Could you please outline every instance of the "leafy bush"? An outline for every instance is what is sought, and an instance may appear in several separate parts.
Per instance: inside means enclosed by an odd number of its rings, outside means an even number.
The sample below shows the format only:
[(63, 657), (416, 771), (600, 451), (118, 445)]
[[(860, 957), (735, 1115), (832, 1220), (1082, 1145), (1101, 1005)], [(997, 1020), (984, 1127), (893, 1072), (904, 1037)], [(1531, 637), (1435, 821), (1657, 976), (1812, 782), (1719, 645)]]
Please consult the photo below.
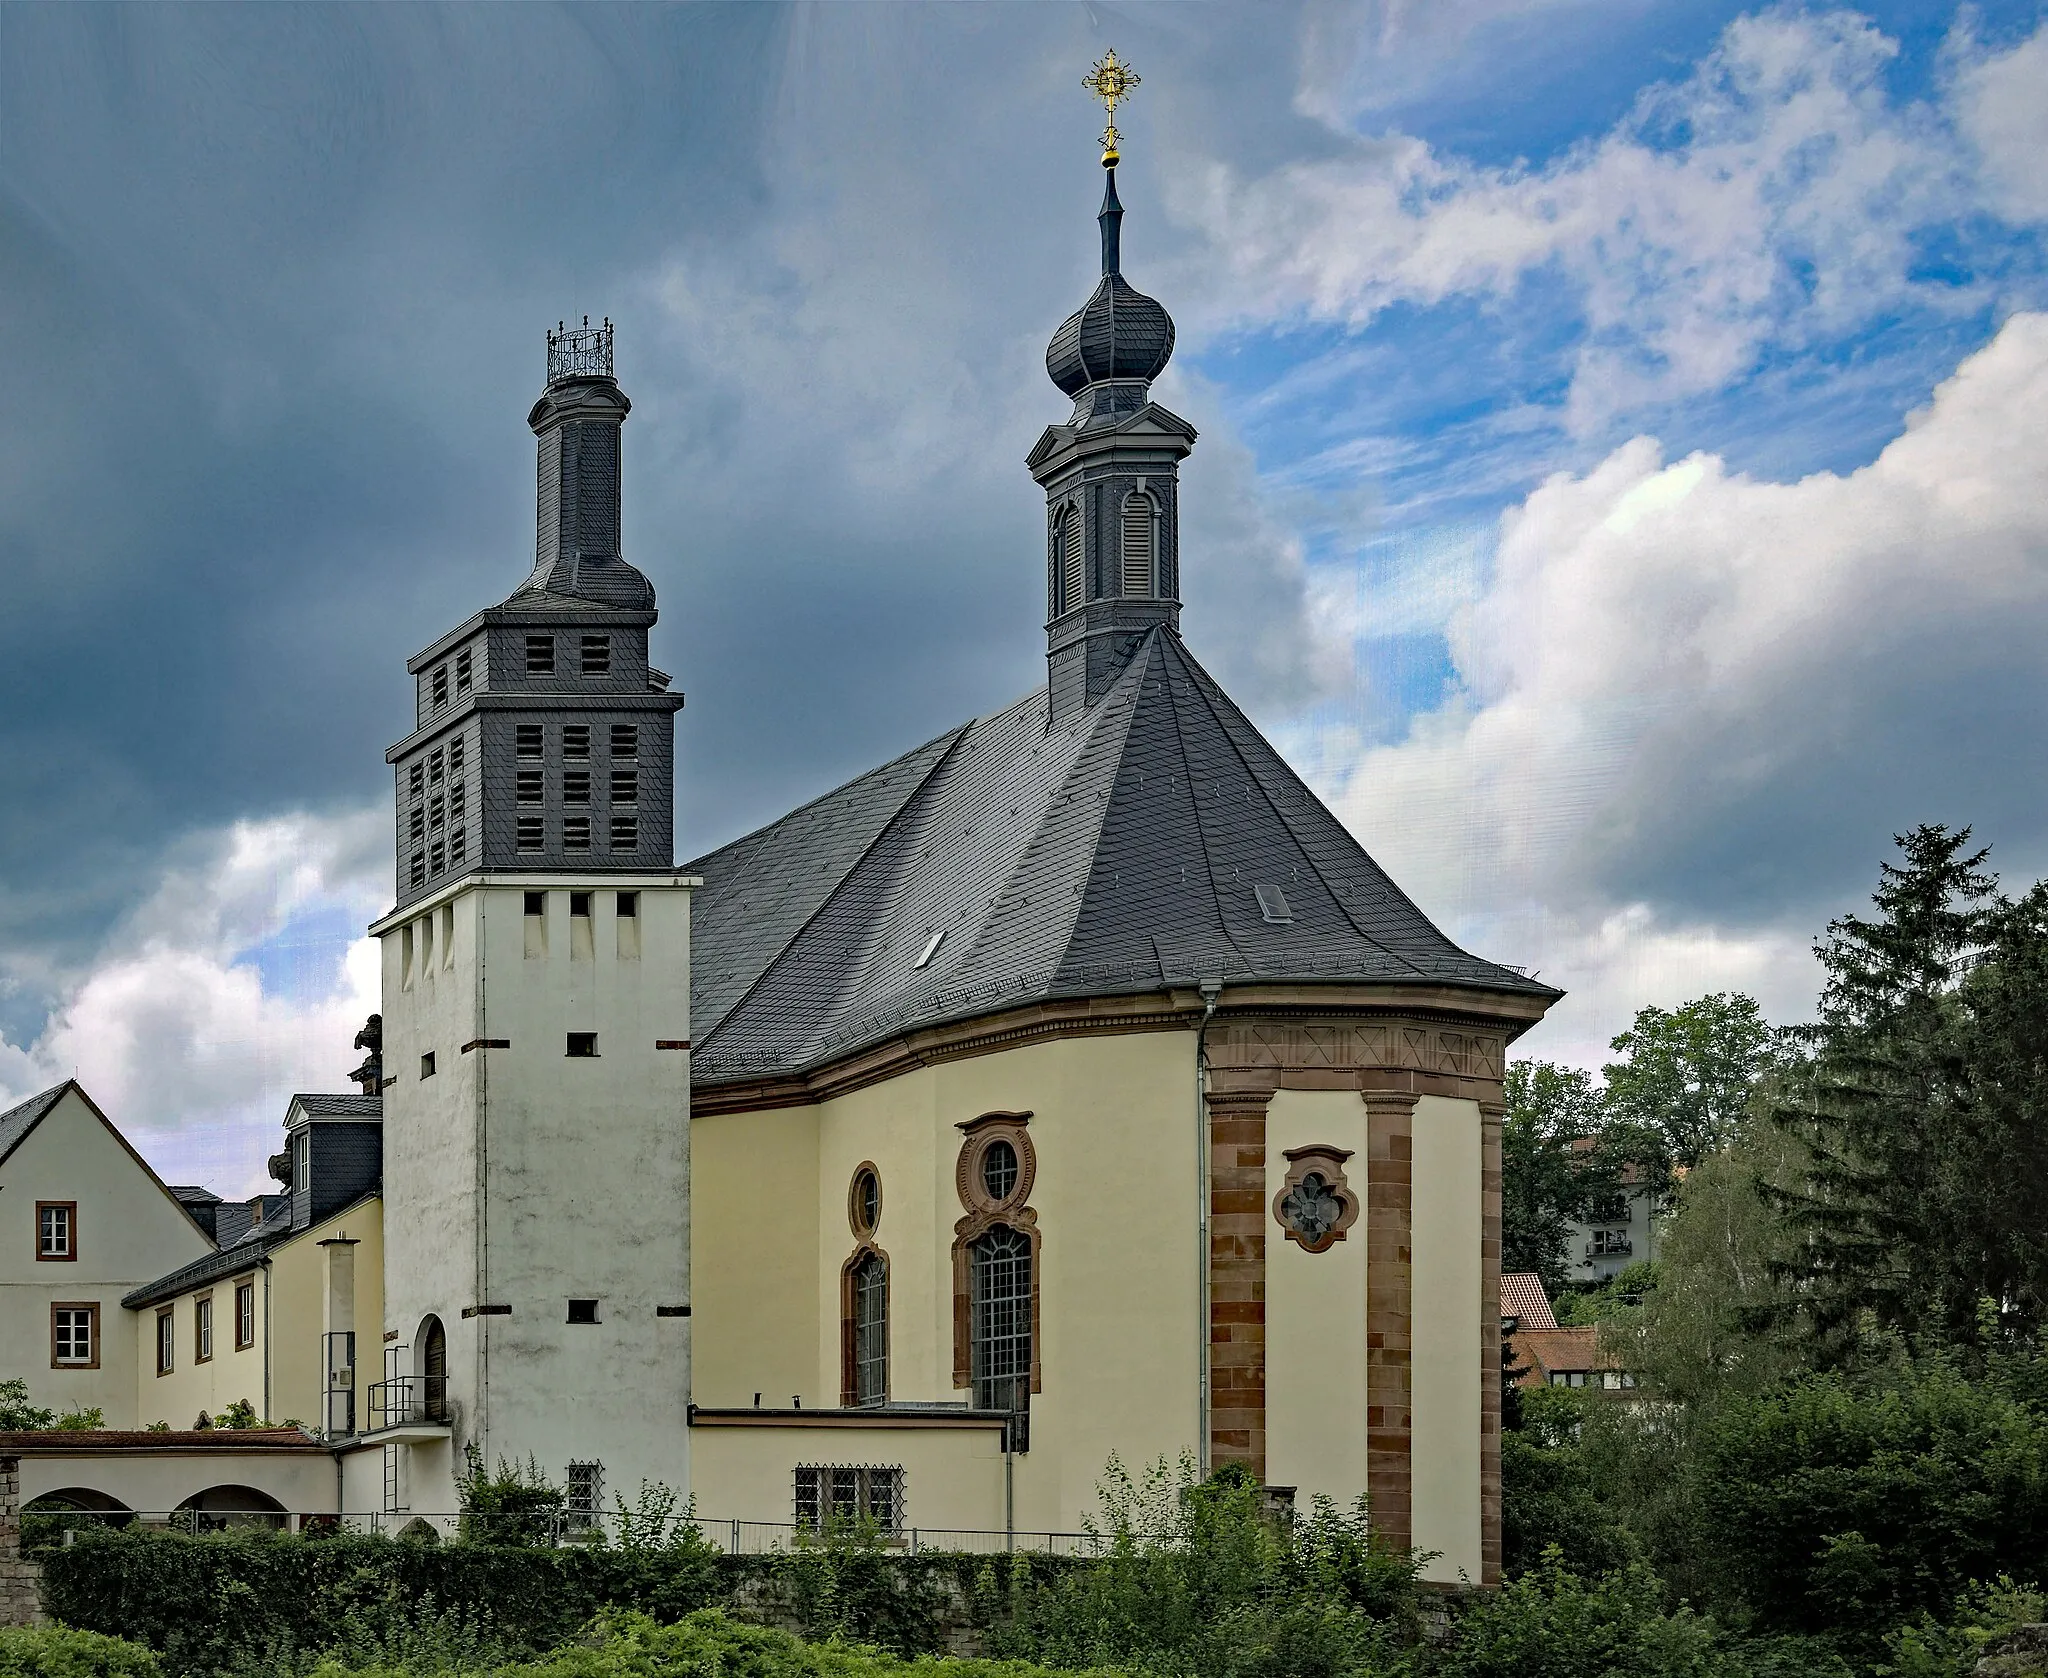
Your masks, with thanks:
[(1930, 1358), (1859, 1378), (1807, 1377), (1771, 1393), (1719, 1405), (1703, 1424), (1696, 1470), (1703, 1545), (1723, 1586), (1755, 1612), (1763, 1629), (1808, 1633), (1841, 1630), (1873, 1639), (1918, 1615), (1938, 1613), (1976, 1581), (2035, 1570), (2048, 1546), (2048, 1421), (1990, 1385), (1967, 1382), (1946, 1360)]
[(0, 1678), (160, 1678), (157, 1657), (149, 1649), (123, 1639), (60, 1627), (0, 1628)]
[(1275, 1520), (1261, 1508), (1259, 1488), (1240, 1470), (1227, 1470), (1198, 1485), (1191, 1460), (1157, 1465), (1136, 1482), (1113, 1458), (1102, 1489), (1104, 1556), (1043, 1582), (1031, 1595), (1014, 1598), (990, 1634), (994, 1647), (1063, 1668), (1122, 1665), (1227, 1678), (1301, 1678), (1395, 1669), (1415, 1624), (1414, 1559), (1373, 1542), (1362, 1506), (1347, 1514), (1321, 1499), (1306, 1517)]
[(1722, 1645), (1713, 1623), (1683, 1608), (1664, 1613), (1657, 1576), (1640, 1564), (1588, 1581), (1566, 1568), (1561, 1554), (1553, 1549), (1540, 1566), (1491, 1595), (1474, 1599), (1458, 1620), (1451, 1644), (1433, 1671), (1447, 1678), (1599, 1678), (1610, 1673), (1635, 1678), (1737, 1678), (1745, 1670)]
[(1543, 1564), (1546, 1553), (1555, 1550), (1569, 1569), (1595, 1578), (1643, 1559), (1642, 1548), (1622, 1522), (1610, 1497), (1592, 1472), (1582, 1434), (1584, 1414), (1592, 1408), (1596, 1416), (1614, 1408), (1601, 1394), (1564, 1388), (1538, 1387), (1523, 1392), (1523, 1426), (1501, 1434), (1503, 1567), (1511, 1577)]

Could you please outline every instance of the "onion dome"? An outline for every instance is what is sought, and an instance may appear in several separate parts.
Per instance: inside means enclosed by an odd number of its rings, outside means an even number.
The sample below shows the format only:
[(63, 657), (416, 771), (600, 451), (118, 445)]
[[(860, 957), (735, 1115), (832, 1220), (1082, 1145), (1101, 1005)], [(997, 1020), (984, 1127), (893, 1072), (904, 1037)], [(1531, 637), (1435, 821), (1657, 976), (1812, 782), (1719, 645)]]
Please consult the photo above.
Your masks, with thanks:
[(1108, 170), (1104, 203), (1098, 218), (1102, 232), (1102, 280), (1086, 304), (1061, 325), (1050, 340), (1046, 360), (1048, 375), (1063, 393), (1076, 397), (1090, 385), (1107, 381), (1151, 381), (1166, 367), (1174, 347), (1175, 331), (1171, 317), (1161, 304), (1135, 289), (1120, 273), (1120, 227), (1123, 211), (1116, 194), (1114, 167)]

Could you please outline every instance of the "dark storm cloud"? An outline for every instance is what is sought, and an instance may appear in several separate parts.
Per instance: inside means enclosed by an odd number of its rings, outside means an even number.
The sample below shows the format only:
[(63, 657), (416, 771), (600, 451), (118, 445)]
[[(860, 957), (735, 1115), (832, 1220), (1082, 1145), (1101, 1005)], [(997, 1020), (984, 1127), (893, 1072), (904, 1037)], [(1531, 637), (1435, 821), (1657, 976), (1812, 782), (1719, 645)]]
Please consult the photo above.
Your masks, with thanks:
[[(17, 994), (0, 1002), (0, 1031), (23, 1041), (48, 995), (39, 977), (83, 956), (180, 833), (278, 809), (348, 809), (383, 796), (382, 747), (406, 727), (406, 654), (517, 582), (531, 555), (531, 440), (521, 422), (539, 384), (541, 326), (571, 311), (618, 317), (622, 379), (637, 405), (628, 433), (627, 548), (662, 589), (658, 654), (687, 692), (680, 843), (703, 845), (1041, 680), (1038, 510), (1021, 455), (1062, 406), (1037, 364), (1045, 336), (1089, 285), (1098, 181), (1078, 74), (1107, 39), (1149, 59), (1177, 122), (1202, 121), (1213, 76), (1245, 70), (1227, 29), (1191, 31), (1170, 10), (799, 8), (9, 8), (0, 11), (0, 305), (13, 399), (0, 414), (0, 775), (0, 930)], [(1131, 168), (1132, 248), (1161, 267), (1170, 240), (1147, 161)], [(1284, 108), (1290, 49), (1271, 34), (1247, 48)], [(1283, 557), (1283, 546), (1240, 511), (1234, 540)]]

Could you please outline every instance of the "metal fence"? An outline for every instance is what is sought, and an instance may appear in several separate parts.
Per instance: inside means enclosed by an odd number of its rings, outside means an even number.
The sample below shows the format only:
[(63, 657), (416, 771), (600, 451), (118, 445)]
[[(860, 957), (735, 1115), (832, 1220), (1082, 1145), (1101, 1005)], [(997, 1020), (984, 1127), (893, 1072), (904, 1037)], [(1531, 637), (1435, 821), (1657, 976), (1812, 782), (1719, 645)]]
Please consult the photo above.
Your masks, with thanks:
[[(22, 1511), (24, 1544), (70, 1543), (76, 1531), (101, 1528), (172, 1532), (196, 1536), (266, 1530), (314, 1536), (337, 1534), (377, 1535), (428, 1542), (477, 1541), (558, 1546), (656, 1547), (676, 1541), (691, 1525), (710, 1546), (732, 1555), (780, 1553), (828, 1542), (839, 1535), (808, 1524), (639, 1515), (631, 1512), (585, 1513), (563, 1511), (499, 1514), (469, 1514), (402, 1510), (358, 1512), (196, 1509), (158, 1511), (33, 1509)], [(907, 1554), (928, 1553), (1098, 1555), (1108, 1546), (1102, 1536), (1092, 1533), (916, 1528), (885, 1531), (871, 1528), (849, 1529), (845, 1536)]]

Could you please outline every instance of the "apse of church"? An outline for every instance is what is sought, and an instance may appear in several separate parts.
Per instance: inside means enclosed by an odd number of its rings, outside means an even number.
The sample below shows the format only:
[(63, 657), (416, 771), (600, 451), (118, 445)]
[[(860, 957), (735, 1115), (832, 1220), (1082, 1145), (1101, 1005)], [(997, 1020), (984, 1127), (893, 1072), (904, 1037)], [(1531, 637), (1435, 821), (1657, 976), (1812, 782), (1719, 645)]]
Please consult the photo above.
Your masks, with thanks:
[[(1105, 132), (1099, 283), (1051, 338), (1046, 370), (1071, 407), (1032, 447), (1026, 465), (1045, 492), (1046, 688), (965, 724), (696, 862), (693, 1114), (695, 1374), (692, 1449), (699, 1508), (767, 1520), (837, 1507), (905, 1527), (1075, 1531), (1113, 1453), (1131, 1468), (1187, 1452), (1206, 1469), (1233, 1462), (1300, 1499), (1370, 1495), (1373, 1523), (1392, 1540), (1440, 1552), (1432, 1577), (1499, 1577), (1499, 1128), (1505, 1048), (1559, 993), (1455, 946), (1388, 878), (1198, 663), (1179, 636), (1184, 548), (1178, 478), (1198, 439), (1152, 392), (1174, 349), (1171, 316), (1125, 277), (1114, 121)], [(1111, 54), (1089, 80), (1112, 112), (1137, 79)]]

